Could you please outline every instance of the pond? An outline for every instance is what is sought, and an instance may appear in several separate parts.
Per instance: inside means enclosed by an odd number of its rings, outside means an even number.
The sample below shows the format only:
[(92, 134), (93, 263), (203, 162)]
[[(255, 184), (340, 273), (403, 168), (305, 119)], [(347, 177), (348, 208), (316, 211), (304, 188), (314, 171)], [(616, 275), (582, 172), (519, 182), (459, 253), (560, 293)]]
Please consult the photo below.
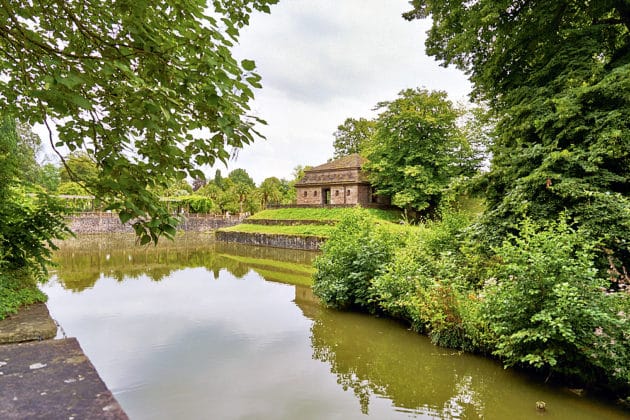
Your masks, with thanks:
[[(480, 418), (617, 419), (628, 418), (628, 414), (609, 404), (578, 396), (569, 390), (555, 388), (503, 367), (488, 359), (438, 347), (394, 321), (324, 309), (316, 301), (309, 286), (313, 253), (215, 243), (209, 234), (185, 234), (172, 243), (165, 241), (157, 247), (137, 247), (128, 235), (82, 237), (64, 242), (54, 256), (59, 265), (44, 290), (49, 296), (48, 308), (67, 336), (77, 337), (86, 354), (131, 419), (311, 419)], [(536, 401), (546, 402), (546, 412), (536, 411)]]

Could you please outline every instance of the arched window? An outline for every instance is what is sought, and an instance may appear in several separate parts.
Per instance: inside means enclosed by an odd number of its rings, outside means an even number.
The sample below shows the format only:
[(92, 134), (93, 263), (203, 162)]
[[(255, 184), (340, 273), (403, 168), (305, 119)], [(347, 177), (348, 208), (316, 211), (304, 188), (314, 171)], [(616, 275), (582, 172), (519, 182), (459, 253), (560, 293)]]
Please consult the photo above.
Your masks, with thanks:
[(307, 197), (308, 194), (307, 191), (304, 191), (303, 196), (306, 197)]
[(315, 196), (313, 197), (317, 197), (317, 191), (314, 191), (313, 195)]
[(351, 193), (351, 191), (349, 188), (346, 192), (346, 194), (348, 197)]

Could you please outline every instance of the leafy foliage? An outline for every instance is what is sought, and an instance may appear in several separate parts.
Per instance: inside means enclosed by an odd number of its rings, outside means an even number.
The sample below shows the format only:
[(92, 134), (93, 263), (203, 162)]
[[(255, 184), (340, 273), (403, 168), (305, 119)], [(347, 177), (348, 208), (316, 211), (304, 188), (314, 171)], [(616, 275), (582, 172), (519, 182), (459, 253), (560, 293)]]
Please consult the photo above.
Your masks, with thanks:
[(414, 10), (405, 17), (432, 17), (433, 25), (427, 40), (427, 51), (447, 65), (455, 65), (469, 74), (474, 87), (473, 96), (488, 102), (498, 122), (495, 141), (491, 148), (493, 159), (487, 183), (488, 213), (484, 223), (486, 239), (498, 245), (507, 232), (515, 232), (523, 215), (538, 221), (551, 220), (562, 211), (593, 241), (601, 242), (602, 247), (611, 250), (616, 266), (629, 266), (630, 208), (628, 204), (630, 172), (630, 6), (627, 1), (608, 0), (593, 2), (575, 2), (567, 0), (548, 2), (505, 2), (498, 0), (463, 2), (448, 0), (412, 0)]
[(7, 316), (16, 313), (23, 305), (47, 301), (47, 296), (37, 287), (37, 283), (31, 274), (27, 270), (23, 271), (19, 270), (10, 273), (0, 272), (0, 319), (4, 319)]
[(172, 235), (176, 221), (160, 204), (153, 188), (164, 187), (173, 180), (201, 176), (197, 166), (228, 160), (231, 150), (251, 143), (257, 135), (253, 126), (261, 120), (248, 115), (254, 88), (260, 88), (260, 77), (254, 72), (255, 64), (252, 60), (235, 61), (230, 51), (253, 10), (268, 12), (276, 0), (252, 0), (240, 2), (212, 0), (210, 11), (204, 0), (133, 2), (62, 1), (32, 2), (15, 0), (3, 3), (0, 13), (0, 107), (30, 124), (55, 122), (60, 137), (55, 146), (66, 146), (72, 151), (85, 150), (99, 167), (98, 179), (89, 187), (113, 209), (119, 211), (121, 220), (136, 220), (134, 227), (142, 242), (156, 241), (161, 234)]
[(328, 306), (341, 309), (356, 308), (373, 312), (376, 308), (373, 302), (373, 297), (370, 288), (371, 281), (377, 274), (380, 267), (389, 261), (396, 245), (400, 244), (401, 238), (391, 234), (391, 229), (387, 229), (385, 225), (376, 223), (374, 219), (361, 209), (354, 209), (342, 218), (322, 248), (323, 255), (315, 260), (314, 293)]
[(462, 155), (470, 149), (460, 130), (456, 124), (459, 113), (447, 98), (445, 92), (431, 92), (421, 89), (401, 91), (397, 100), (379, 103), (376, 108), (383, 110), (377, 119), (373, 139), (365, 152), (369, 161), (365, 166), (371, 180), (380, 194), (390, 195), (394, 205), (422, 211), (435, 210), (439, 204), (444, 191), (454, 177), (461, 175), (471, 175), (471, 171), (463, 171), (456, 164), (464, 160)]
[(334, 134), (335, 139), (333, 143), (334, 151), (334, 157), (338, 158), (356, 153), (363, 154), (365, 148), (375, 131), (375, 121), (362, 118), (357, 119), (347, 118), (341, 126), (340, 124)]
[(626, 350), (630, 345), (630, 327), (626, 313), (630, 307), (630, 296), (627, 292), (606, 294), (607, 279), (599, 277), (594, 264), (594, 247), (581, 233), (569, 228), (565, 220), (538, 231), (532, 221), (524, 221), (520, 235), (505, 242), (496, 251), (501, 261), (484, 290), (483, 316), (487, 320), (494, 335), (495, 355), (500, 356), (507, 366), (519, 364), (578, 377), (590, 383), (609, 380), (618, 384), (630, 385), (630, 359)]
[(21, 173), (23, 157), (18, 151), (21, 147), (14, 120), (8, 117), (0, 119), (0, 318), (14, 311), (21, 305), (46, 299), (37, 289), (36, 280), (44, 279), (52, 250), (56, 249), (53, 240), (62, 238), (67, 232), (63, 218), (63, 208), (47, 195), (36, 189), (27, 189), (31, 184), (27, 181), (21, 181), (18, 177)]
[(492, 353), (509, 366), (517, 365), (569, 379), (579, 386), (602, 387), (623, 398), (630, 397), (630, 360), (626, 350), (629, 345), (630, 282), (617, 280), (616, 290), (606, 288), (611, 282), (596, 269), (595, 245), (586, 240), (584, 233), (570, 228), (565, 218), (542, 228), (528, 219), (520, 228), (521, 235), (509, 238), (490, 255), (481, 253), (470, 231), (475, 229), (474, 218), (469, 214), (445, 209), (440, 219), (417, 226), (399, 226), (397, 231), (385, 230), (362, 219), (350, 219), (342, 229), (334, 232), (315, 264), (314, 290), (329, 306), (383, 313), (408, 322), (414, 330), (428, 334), (433, 342), (443, 346), (485, 353)]
[(46, 265), (49, 260), (51, 249), (56, 249), (52, 239), (59, 239), (67, 232), (63, 218), (63, 209), (60, 205), (45, 194), (37, 191), (26, 191), (18, 179), (20, 164), (20, 158), (17, 152), (18, 146), (18, 140), (15, 123), (11, 118), (5, 117), (0, 122), (0, 269), (8, 271), (30, 270), (32, 274), (37, 276), (46, 272)]

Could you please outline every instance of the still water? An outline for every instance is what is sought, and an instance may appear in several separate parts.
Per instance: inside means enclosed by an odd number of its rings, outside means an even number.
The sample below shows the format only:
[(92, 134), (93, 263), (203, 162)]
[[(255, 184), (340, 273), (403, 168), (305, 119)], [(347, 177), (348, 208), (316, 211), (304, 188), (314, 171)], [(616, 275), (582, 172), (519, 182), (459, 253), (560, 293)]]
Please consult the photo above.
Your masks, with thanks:
[[(502, 368), (495, 362), (479, 357), (433, 346), (429, 341), (393, 321), (356, 314), (326, 310), (317, 303), (308, 286), (314, 253), (250, 247), (215, 243), (209, 235), (189, 234), (157, 247), (136, 247), (130, 236), (88, 236), (64, 242), (55, 257), (59, 266), (44, 289), (49, 297), (48, 308), (67, 336), (77, 337), (86, 354), (131, 419), (394, 419), (398, 418), (575, 419), (623, 419), (630, 415), (610, 404), (594, 401)], [(536, 411), (536, 401), (546, 401), (546, 412)]]

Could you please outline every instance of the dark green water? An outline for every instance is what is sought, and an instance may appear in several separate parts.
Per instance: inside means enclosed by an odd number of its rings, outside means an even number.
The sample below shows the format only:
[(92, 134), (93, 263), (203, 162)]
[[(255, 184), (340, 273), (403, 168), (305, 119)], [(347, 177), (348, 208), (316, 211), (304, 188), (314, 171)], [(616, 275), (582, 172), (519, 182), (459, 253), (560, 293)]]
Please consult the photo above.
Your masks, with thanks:
[[(308, 282), (313, 253), (217, 244), (208, 235), (184, 235), (175, 242), (153, 247), (135, 247), (130, 236), (93, 236), (65, 242), (55, 256), (59, 266), (45, 290), (49, 297), (48, 307), (68, 336), (75, 336), (131, 419), (336, 419), (369, 418), (602, 419), (629, 419), (629, 414), (608, 403), (578, 396), (567, 390), (548, 386), (519, 373), (508, 371), (490, 360), (433, 346), (426, 338), (413, 333), (393, 321), (327, 310), (318, 305), (308, 286), (294, 284)], [(536, 411), (536, 401), (546, 402), (546, 412)]]

